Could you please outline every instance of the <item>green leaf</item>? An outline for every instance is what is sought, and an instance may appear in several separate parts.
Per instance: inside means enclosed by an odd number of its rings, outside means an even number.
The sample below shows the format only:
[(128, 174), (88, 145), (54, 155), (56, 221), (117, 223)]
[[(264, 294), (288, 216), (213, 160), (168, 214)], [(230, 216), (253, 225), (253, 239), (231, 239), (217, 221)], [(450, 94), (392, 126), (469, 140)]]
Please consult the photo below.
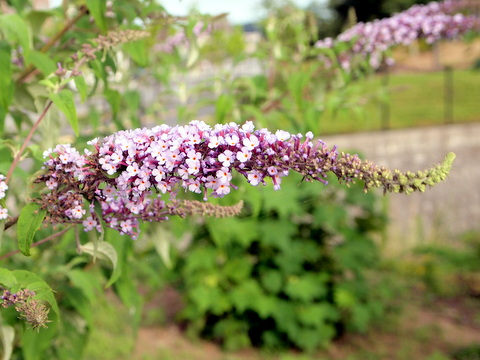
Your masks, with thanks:
[(319, 327), (329, 321), (337, 320), (338, 316), (338, 312), (336, 308), (330, 304), (326, 302), (322, 302), (320, 303), (314, 303), (302, 305), (297, 307), (296, 311), (298, 318), (299, 322), (307, 326), (312, 326)]
[(283, 285), (283, 278), (280, 272), (272, 269), (273, 270), (268, 270), (263, 274), (261, 275), (260, 279), (263, 286), (269, 293), (277, 294), (281, 289)]
[(217, 269), (216, 260), (217, 262), (218, 253), (216, 249), (212, 247), (194, 247), (189, 251), (189, 255), (190, 256), (186, 257), (184, 271), (187, 277), (191, 276), (197, 273)]
[(34, 203), (30, 203), (25, 206), (21, 210), (17, 224), (17, 233), (18, 245), (21, 252), (26, 256), (30, 256), (30, 247), (36, 232), (41, 225), (44, 219), (46, 214), (46, 210), (41, 209), (39, 204)]
[(228, 311), (231, 307), (230, 303), (227, 298), (218, 287), (204, 286), (199, 285), (191, 289), (189, 293), (191, 300), (197, 307), (199, 312), (203, 312), (210, 311), (216, 314), (220, 314), (225, 311)]
[(209, 218), (207, 221), (207, 226), (213, 241), (214, 241), (217, 246), (224, 246), (230, 242), (235, 241), (246, 247), (250, 245), (257, 237), (257, 222), (253, 219), (223, 218)]
[(372, 315), (367, 306), (362, 305), (361, 303), (357, 303), (356, 305), (351, 308), (351, 317), (350, 322), (351, 322), (350, 326), (354, 329), (354, 331), (362, 332), (362, 333), (366, 331), (371, 320)]
[(5, 117), (8, 112), (8, 108), (12, 101), (14, 93), (14, 88), (12, 80), (11, 52), (11, 48), (9, 44), (5, 41), (0, 41), (0, 67), (2, 74), (0, 77), (0, 136), (3, 132), (4, 126), (4, 121)]
[(149, 55), (147, 39), (141, 39), (136, 41), (125, 43), (123, 44), (123, 48), (138, 65), (142, 67), (146, 67), (149, 62)]
[(169, 238), (173, 237), (171, 233), (163, 227), (158, 226), (155, 230), (155, 234), (151, 238), (153, 242), (155, 249), (160, 256), (165, 265), (168, 269), (172, 269), (172, 264), (170, 256), (170, 242)]
[(31, 33), (29, 28), (27, 24), (23, 18), (17, 14), (5, 14), (0, 16), (0, 28), (2, 32), (6, 35), (7, 39), (18, 42), (22, 47), (23, 55), (28, 64), (30, 59), (31, 43)]
[(2, 359), (5, 360), (9, 360), (11, 357), (13, 350), (13, 345), (15, 336), (15, 332), (13, 327), (5, 324), (2, 322), (0, 322), (0, 335), (3, 347), (3, 355)]
[(106, 8), (106, 0), (86, 0), (86, 5), (95, 22), (99, 28), (102, 32), (106, 32), (107, 28), (106, 17), (105, 18)]
[(43, 75), (47, 76), (56, 71), (56, 66), (54, 61), (47, 55), (38, 51), (32, 51), (30, 57), (30, 63), (34, 65)]
[(77, 269), (73, 269), (68, 272), (67, 276), (75, 287), (81, 290), (91, 304), (95, 303), (97, 296), (96, 292), (100, 290), (99, 282), (95, 276), (88, 272)]
[(101, 62), (97, 59), (88, 62), (89, 65), (92, 69), (94, 71), (96, 84), (94, 87), (95, 89), (100, 79), (103, 80), (106, 89), (108, 89), (108, 75), (106, 71), (103, 66), (102, 62)]
[(106, 88), (104, 92), (104, 95), (109, 104), (110, 104), (113, 115), (113, 120), (119, 130), (125, 129), (124, 128), (123, 124), (119, 121), (118, 116), (118, 115), (120, 111), (122, 101), (122, 97), (120, 93), (116, 90), (114, 90)]
[(223, 340), (222, 345), (225, 350), (229, 351), (233, 351), (251, 347), (251, 343), (250, 339), (248, 335), (248, 326), (245, 321), (244, 321), (229, 317), (221, 320), (215, 324), (213, 332), (214, 333), (214, 337)]
[(297, 230), (297, 226), (293, 222), (281, 221), (272, 219), (268, 219), (263, 221), (260, 227), (261, 240), (262, 244), (286, 251), (288, 252), (290, 246), (291, 240)]
[(107, 288), (116, 282), (124, 272), (126, 266), (128, 261), (128, 250), (132, 247), (132, 243), (129, 238), (122, 235), (118, 233), (118, 231), (108, 228), (106, 228), (105, 233), (106, 238), (110, 244), (114, 247), (117, 254), (117, 266), (113, 270), (109, 280), (105, 287)]
[(35, 274), (31, 272), (24, 270), (16, 270), (11, 273), (15, 276), (17, 281), (19, 288), (23, 289), (24, 288), (34, 291), (36, 294), (35, 299), (47, 302), (49, 304), (55, 315), (56, 320), (59, 315), (59, 310), (58, 305), (52, 290), (48, 284)]
[(258, 306), (258, 302), (262, 300), (266, 296), (257, 281), (253, 279), (248, 279), (235, 288), (229, 293), (229, 297), (232, 304), (236, 307), (239, 312), (243, 312), (248, 309), (254, 309)]
[(11, 52), (11, 47), (9, 43), (5, 41), (0, 41), (0, 67), (2, 70), (2, 75), (0, 78), (0, 105), (6, 108), (11, 103), (13, 96), (12, 68), (11, 63), (12, 63)]
[[(37, 112), (37, 109), (35, 105), (35, 98), (37, 97), (34, 92), (33, 87), (22, 83), (23, 84), (15, 84), (14, 100), (15, 108), (29, 111), (32, 112)], [(44, 87), (41, 86), (41, 87), (44, 92)]]
[(36, 299), (47, 301), (50, 305), (52, 309), (59, 316), (59, 310), (58, 305), (54, 296), (53, 291), (48, 284), (37, 275), (36, 274), (26, 270), (14, 270), (12, 272), (21, 288), (27, 288), (31, 290), (36, 292)]
[(292, 73), (289, 77), (287, 83), (288, 88), (291, 96), (295, 101), (296, 107), (301, 110), (306, 103), (303, 97), (305, 93), (305, 89), (311, 81), (311, 77), (313, 70), (306, 72), (300, 72)]
[(81, 76), (76, 76), (74, 77), (74, 81), (81, 98), (82, 102), (85, 101), (85, 100), (87, 96), (87, 86), (84, 77), (80, 75)]
[(278, 328), (279, 329), (290, 334), (295, 334), (299, 328), (297, 323), (294, 305), (296, 303), (286, 300), (278, 299), (275, 310), (272, 314)]
[(55, 321), (48, 324), (48, 328), (42, 329), (39, 331), (37, 331), (27, 327), (24, 332), (21, 339), (21, 343), (20, 347), (22, 352), (23, 358), (21, 359), (30, 360), (41, 360), (49, 358), (46, 354), (46, 350), (51, 346), (52, 340), (57, 333), (57, 327), (58, 321)]
[(325, 346), (335, 335), (335, 330), (333, 326), (327, 324), (318, 329), (300, 328), (294, 335), (294, 341), (297, 346), (301, 349), (310, 352), (314, 351), (317, 348), (322, 345)]
[(313, 214), (317, 223), (322, 225), (326, 230), (331, 231), (335, 233), (341, 228), (345, 227), (345, 223), (347, 218), (347, 212), (343, 205), (333, 203), (325, 204), (321, 206), (316, 207)]
[(326, 295), (327, 290), (324, 284), (326, 277), (321, 275), (305, 273), (301, 277), (293, 276), (289, 278), (285, 287), (285, 293), (292, 298), (307, 302), (311, 302), (312, 300), (320, 298)]
[(354, 307), (357, 302), (357, 300), (354, 294), (348, 290), (343, 288), (337, 287), (335, 290), (334, 297), (335, 303), (341, 308), (345, 308), (349, 309), (353, 307)]
[(59, 92), (50, 94), (50, 98), (57, 107), (63, 112), (70, 123), (77, 137), (79, 133), (78, 121), (75, 104), (72, 92), (68, 90), (64, 89)]
[(282, 182), (281, 187), (281, 191), (275, 191), (272, 186), (268, 186), (261, 189), (264, 196), (263, 200), (264, 202), (264, 211), (274, 211), (278, 213), (279, 217), (283, 220), (290, 221), (290, 217), (294, 214), (298, 214), (302, 212), (301, 204), (297, 201), (291, 201), (297, 194), (303, 190), (301, 184), (299, 187), (299, 183), (294, 183), (294, 181), (286, 179), (288, 180)]
[(237, 283), (243, 281), (251, 276), (253, 264), (251, 260), (247, 257), (243, 256), (239, 257), (233, 258), (226, 262), (224, 268), (222, 269), (222, 273), (226, 277)]
[(55, 12), (54, 11), (44, 10), (30, 10), (27, 15), (26, 18), (31, 29), (33, 34), (37, 34), (40, 33), (42, 27), (45, 23), (46, 20), (50, 17), (54, 16)]
[(17, 280), (13, 274), (10, 270), (4, 268), (0, 268), (0, 284), (1, 284), (7, 288), (12, 288), (17, 282)]
[(93, 327), (93, 315), (92, 311), (93, 309), (92, 305), (88, 300), (84, 293), (78, 288), (69, 287), (63, 291), (64, 296), (66, 297), (66, 301), (80, 314), (87, 323), (89, 327)]
[(87, 341), (91, 332), (87, 328), (87, 324), (82, 320), (80, 315), (75, 312), (73, 312), (64, 315), (62, 319), (62, 333), (69, 335), (67, 336), (62, 336), (62, 346), (54, 348), (57, 352), (56, 356), (58, 359), (79, 360), (84, 359), (84, 350), (87, 345)]
[(35, 297), (36, 299), (48, 302), (48, 303), (57, 316), (59, 315), (59, 310), (58, 305), (54, 296), (53, 291), (48, 284), (44, 281), (40, 279), (40, 281), (34, 282), (28, 284), (28, 289), (33, 291), (36, 293)]
[(141, 318), (142, 313), (143, 297), (139, 293), (137, 287), (137, 281), (133, 279), (129, 272), (129, 268), (126, 268), (121, 277), (115, 282), (114, 287), (116, 292), (119, 296), (121, 300), (128, 308), (133, 319), (133, 327), (136, 328), (139, 326)]
[(217, 99), (215, 103), (215, 118), (217, 123), (225, 123), (228, 118), (229, 113), (231, 116), (232, 109), (234, 105), (234, 100), (232, 96), (228, 94), (221, 94)]
[(242, 105), (242, 109), (245, 113), (245, 118), (255, 117), (256, 122), (264, 124), (266, 122), (266, 118), (264, 113), (256, 106), (245, 104), (246, 105)]
[(195, 42), (192, 42), (190, 48), (187, 60), (186, 67), (189, 68), (193, 66), (196, 62), (198, 59), (200, 55), (200, 52), (198, 46)]
[(117, 266), (118, 260), (117, 253), (114, 247), (108, 242), (102, 241), (95, 245), (92, 241), (88, 243), (80, 246), (80, 250), (92, 256), (101, 260), (104, 260), (111, 263), (114, 270)]
[(251, 306), (252, 310), (253, 310), (258, 313), (258, 314), (261, 318), (265, 319), (272, 315), (273, 312), (276, 311), (277, 297), (273, 296), (264, 296), (266, 295), (259, 297), (255, 303)]
[[(6, 220), (4, 219), (2, 220), (0, 220), (0, 251), (2, 246), (3, 240), (3, 235), (4, 233)], [(4, 206), (4, 204), (0, 201), (0, 206), (1, 204), (3, 208)]]
[(140, 121), (139, 112), (141, 108), (142, 103), (141, 102), (141, 95), (139, 91), (133, 90), (129, 90), (124, 92), (124, 99), (129, 111), (129, 117), (131, 121), (132, 128), (142, 128), (142, 122)]

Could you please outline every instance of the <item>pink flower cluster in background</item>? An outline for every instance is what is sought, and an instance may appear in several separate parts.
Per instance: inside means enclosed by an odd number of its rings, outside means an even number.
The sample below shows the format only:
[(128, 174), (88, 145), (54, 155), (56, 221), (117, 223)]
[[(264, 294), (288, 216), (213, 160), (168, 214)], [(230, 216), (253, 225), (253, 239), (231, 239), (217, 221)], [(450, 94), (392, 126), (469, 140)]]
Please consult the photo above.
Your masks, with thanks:
[[(164, 39), (159, 39), (158, 43), (154, 46), (154, 50), (157, 51), (167, 53), (171, 53), (177, 48), (182, 47), (188, 47), (190, 42), (184, 28), (179, 30), (179, 31), (173, 34), (168, 36)], [(212, 32), (212, 24), (205, 25), (202, 21), (198, 21), (195, 25), (193, 29), (193, 35), (197, 38), (204, 36), (206, 36)]]
[[(479, 29), (479, 21), (477, 17), (464, 15), (458, 11), (469, 7), (470, 2), (464, 1), (447, 0), (442, 2), (432, 2), (426, 5), (415, 5), (405, 11), (386, 18), (366, 23), (361, 22), (342, 33), (335, 39), (327, 38), (317, 42), (315, 46), (319, 48), (332, 48), (337, 44), (343, 42), (352, 42), (353, 44), (351, 48), (338, 54), (338, 60), (341, 66), (346, 70), (350, 69), (357, 56), (359, 61), (369, 59), (370, 66), (375, 69), (384, 64), (391, 65), (394, 61), (390, 58), (385, 58), (385, 52), (390, 48), (397, 45), (408, 45), (420, 38), (431, 44), (441, 39), (452, 39), (464, 34), (469, 30)], [(323, 60), (328, 64), (330, 59), (322, 56)]]

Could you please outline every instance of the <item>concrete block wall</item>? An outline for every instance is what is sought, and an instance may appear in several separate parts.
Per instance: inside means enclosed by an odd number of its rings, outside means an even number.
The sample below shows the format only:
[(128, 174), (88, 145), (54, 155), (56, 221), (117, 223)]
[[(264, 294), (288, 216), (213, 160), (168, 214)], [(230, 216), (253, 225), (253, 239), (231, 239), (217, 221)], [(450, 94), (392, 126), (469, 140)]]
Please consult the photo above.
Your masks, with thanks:
[(441, 161), (446, 153), (453, 152), (457, 155), (450, 176), (442, 183), (424, 193), (415, 193), (408, 196), (396, 194), (387, 195), (386, 201), (390, 219), (386, 235), (387, 247), (394, 251), (410, 248), (415, 245), (443, 241), (456, 242), (461, 234), (471, 230), (480, 231), (480, 123), (471, 123), (398, 130), (392, 130), (364, 133), (329, 136), (322, 138), (330, 146), (336, 144), (342, 150), (355, 150), (371, 161), (392, 168), (397, 168), (403, 171), (414, 171), (429, 167)]

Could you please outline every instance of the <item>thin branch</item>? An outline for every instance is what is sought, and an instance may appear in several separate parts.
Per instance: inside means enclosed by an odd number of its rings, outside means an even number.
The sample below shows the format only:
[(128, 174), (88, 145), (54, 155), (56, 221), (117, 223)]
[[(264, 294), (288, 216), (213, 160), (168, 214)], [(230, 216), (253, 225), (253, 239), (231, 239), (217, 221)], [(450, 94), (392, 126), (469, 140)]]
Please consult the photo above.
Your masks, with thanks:
[(11, 227), (15, 225), (17, 223), (19, 216), (16, 216), (12, 218), (5, 223), (4, 231), (5, 230), (6, 230)]
[[(80, 20), (88, 11), (85, 5), (79, 8), (79, 12), (76, 17), (68, 21), (63, 28), (46, 43), (40, 50), (40, 52), (44, 53), (50, 49), (64, 34), (72, 28), (74, 24)], [(35, 72), (35, 68), (33, 65), (29, 65), (20, 75), (16, 82), (19, 83), (23, 82), (31, 75)]]
[[(71, 226), (59, 232), (45, 238), (39, 241), (32, 244), (31, 247), (36, 247), (45, 243), (51, 240), (61, 236), (71, 229), (74, 226)], [(21, 251), (17, 249), (1, 256), (0, 257), (0, 261), (2, 261), (20, 252)]]
[(50, 100), (47, 104), (42, 113), (30, 130), (29, 134), (28, 134), (23, 143), (22, 146), (15, 157), (10, 167), (6, 176), (5, 183), (6, 181), (7, 185), (12, 176), (14, 170), (18, 164), (22, 155), (36, 130), (45, 116), (50, 107), (50, 106), (54, 103)]

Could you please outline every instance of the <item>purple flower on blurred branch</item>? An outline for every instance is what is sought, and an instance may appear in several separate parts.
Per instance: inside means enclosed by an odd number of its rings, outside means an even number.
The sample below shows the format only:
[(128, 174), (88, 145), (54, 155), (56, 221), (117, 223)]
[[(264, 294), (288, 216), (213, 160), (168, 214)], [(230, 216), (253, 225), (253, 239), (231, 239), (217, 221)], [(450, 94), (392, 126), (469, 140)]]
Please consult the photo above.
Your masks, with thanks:
[[(157, 51), (167, 53), (172, 53), (176, 48), (187, 47), (189, 46), (190, 42), (186, 29), (183, 28), (178, 30), (176, 33), (169, 35), (162, 39), (159, 39), (158, 43), (154, 46), (154, 50)], [(212, 24), (205, 25), (205, 22), (200, 21), (195, 24), (192, 30), (192, 34), (196, 39), (200, 39), (207, 36), (211, 33), (213, 28)]]
[(93, 229), (101, 230), (100, 224), (102, 219), (107, 226), (134, 237), (138, 234), (138, 221), (165, 221), (170, 214), (183, 216), (195, 213), (222, 216), (237, 215), (242, 205), (220, 208), (200, 202), (186, 201), (182, 202), (175, 199), (179, 190), (202, 193), (205, 201), (210, 197), (223, 197), (237, 187), (232, 182), (232, 173), (236, 172), (244, 176), (251, 185), (266, 184), (270, 178), (275, 189), (280, 190), (282, 179), (291, 170), (302, 174), (307, 181), (317, 180), (327, 185), (327, 173), (331, 172), (342, 182), (348, 184), (358, 179), (364, 182), (366, 191), (380, 186), (386, 192), (396, 192), (409, 193), (416, 190), (421, 191), (446, 178), (455, 155), (450, 154), (442, 164), (429, 170), (415, 173), (394, 171), (360, 159), (357, 155), (339, 153), (335, 147), (329, 148), (323, 141), (312, 142), (313, 134), (309, 133), (304, 137), (300, 134), (294, 135), (282, 130), (272, 133), (266, 129), (255, 130), (253, 123), (248, 122), (241, 126), (233, 123), (211, 127), (200, 121), (193, 121), (188, 125), (171, 127), (167, 125), (118, 132), (102, 139), (97, 138), (89, 142), (95, 148), (93, 152), (85, 149), (83, 155), (69, 145), (59, 145), (46, 152), (45, 173), (36, 179), (36, 183), (44, 183), (48, 190), (38, 201), (47, 212), (49, 220), (54, 223), (82, 223), (86, 232)]
[[(430, 44), (442, 39), (451, 39), (462, 35), (471, 30), (480, 30), (480, 22), (477, 17), (464, 15), (458, 11), (470, 8), (472, 3), (468, 1), (447, 0), (443, 2), (432, 2), (426, 5), (415, 5), (403, 12), (396, 14), (391, 17), (366, 23), (359, 23), (342, 33), (335, 39), (327, 38), (317, 42), (315, 47), (331, 49), (340, 43), (352, 43), (352, 47), (338, 54), (338, 60), (344, 69), (349, 69), (357, 56), (361, 59), (369, 58), (370, 66), (376, 69), (383, 64), (392, 65), (393, 59), (385, 57), (385, 52), (390, 48), (397, 45), (408, 45), (420, 38), (424, 39)], [(322, 57), (320, 58), (328, 63), (330, 59)]]
[(34, 299), (36, 293), (28, 289), (24, 289), (14, 293), (8, 290), (4, 291), (1, 297), (2, 301), (1, 305), (3, 308), (7, 308), (13, 305), (18, 313), (20, 318), (26, 321), (33, 329), (38, 331), (41, 328), (47, 328), (47, 323), (52, 322), (48, 318), (49, 310), (45, 305), (41, 304), (38, 300)]

